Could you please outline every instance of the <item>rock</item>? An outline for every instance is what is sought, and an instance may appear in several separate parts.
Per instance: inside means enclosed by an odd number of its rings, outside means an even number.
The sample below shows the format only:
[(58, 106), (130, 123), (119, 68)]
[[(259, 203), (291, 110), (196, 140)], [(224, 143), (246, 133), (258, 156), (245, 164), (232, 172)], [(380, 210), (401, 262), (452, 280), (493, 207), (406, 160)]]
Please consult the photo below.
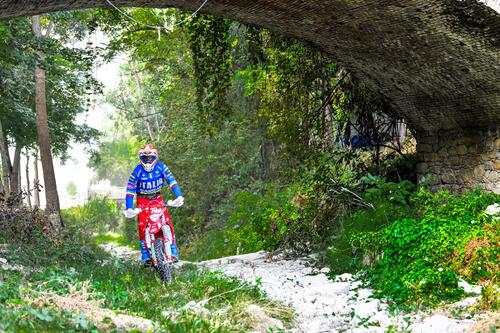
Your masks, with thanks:
[(435, 315), (425, 319), (423, 322), (414, 324), (410, 327), (412, 333), (465, 333), (468, 329), (471, 323), (472, 322), (463, 323), (459, 323), (457, 320), (451, 319), (442, 315)]
[(500, 205), (496, 203), (495, 204), (488, 206), (485, 211), (485, 214), (492, 216), (495, 216), (500, 215)]
[(312, 272), (311, 268), (307, 267), (305, 269), (304, 267), (301, 271), (301, 274), (306, 275), (312, 274), (310, 273)]
[(335, 281), (352, 281), (353, 279), (353, 278), (352, 274), (348, 273), (344, 273), (344, 274), (339, 275), (335, 277)]
[(359, 281), (354, 281), (352, 282), (351, 283), (351, 290), (355, 290), (363, 286), (363, 282)]
[(482, 287), (477, 285), (472, 285), (466, 282), (465, 280), (461, 279), (458, 282), (458, 287), (462, 287), (464, 289), (465, 293), (470, 293), (478, 295), (482, 294), (481, 293)]
[(0, 264), (6, 264), (7, 262), (8, 261), (4, 258), (1, 258), (0, 256)]
[(380, 303), (381, 302), (377, 299), (364, 303), (364, 302), (357, 303), (354, 307), (354, 313), (358, 316), (362, 318), (369, 318), (377, 313), (379, 308)]
[(386, 312), (385, 311), (383, 312), (378, 312), (370, 318), (369, 322), (374, 324), (377, 323), (378, 323), (380, 327), (385, 327), (391, 324), (391, 322), (390, 318)]
[(330, 272), (330, 268), (326, 267), (324, 267), (319, 271), (324, 274), (329, 274)]
[(469, 297), (461, 300), (450, 305), (450, 308), (457, 309), (461, 309), (459, 308), (465, 309), (470, 307), (474, 305), (479, 301), (480, 297), (478, 296), (474, 297)]
[(457, 148), (457, 154), (459, 155), (463, 155), (467, 154), (467, 147), (464, 145), (459, 145)]
[(319, 285), (315, 287), (313, 291), (312, 290), (313, 295), (331, 297), (335, 297), (338, 295), (345, 294), (349, 293), (350, 289), (350, 286), (348, 282), (336, 282), (325, 285)]
[(366, 300), (370, 297), (372, 296), (372, 290), (370, 289), (363, 288), (358, 290), (357, 289), (358, 299), (359, 300)]
[(253, 304), (249, 304), (245, 309), (245, 311), (249, 316), (251, 323), (251, 325), (256, 332), (261, 332), (265, 333), (273, 330), (283, 330), (284, 327), (281, 321), (277, 319), (269, 317), (265, 312), (260, 306)]
[(191, 301), (185, 305), (184, 306), (182, 309), (189, 312), (193, 312), (194, 313), (202, 316), (206, 318), (207, 317), (210, 315), (210, 311), (204, 307), (200, 302)]

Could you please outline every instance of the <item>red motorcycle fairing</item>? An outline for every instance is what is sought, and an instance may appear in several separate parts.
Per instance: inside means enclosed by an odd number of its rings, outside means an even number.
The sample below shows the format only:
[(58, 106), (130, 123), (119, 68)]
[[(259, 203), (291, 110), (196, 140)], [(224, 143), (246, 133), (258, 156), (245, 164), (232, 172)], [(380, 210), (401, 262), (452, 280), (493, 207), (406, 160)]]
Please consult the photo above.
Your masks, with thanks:
[(164, 222), (164, 214), (165, 208), (160, 206), (150, 207), (148, 219), (149, 219), (149, 232), (154, 235), (161, 231), (162, 226)]
[(166, 209), (162, 203), (155, 203), (154, 206), (143, 207), (143, 211), (146, 215), (148, 227), (149, 234), (153, 235), (157, 238), (163, 238), (162, 225), (166, 223), (164, 215)]

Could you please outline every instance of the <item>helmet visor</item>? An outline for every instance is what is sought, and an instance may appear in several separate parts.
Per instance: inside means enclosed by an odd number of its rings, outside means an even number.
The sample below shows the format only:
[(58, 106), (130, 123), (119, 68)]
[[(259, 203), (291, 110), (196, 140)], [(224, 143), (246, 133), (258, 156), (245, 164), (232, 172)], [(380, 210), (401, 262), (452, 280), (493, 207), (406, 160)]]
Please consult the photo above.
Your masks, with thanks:
[(145, 164), (151, 164), (155, 161), (157, 157), (153, 155), (141, 155), (140, 158), (141, 162)]

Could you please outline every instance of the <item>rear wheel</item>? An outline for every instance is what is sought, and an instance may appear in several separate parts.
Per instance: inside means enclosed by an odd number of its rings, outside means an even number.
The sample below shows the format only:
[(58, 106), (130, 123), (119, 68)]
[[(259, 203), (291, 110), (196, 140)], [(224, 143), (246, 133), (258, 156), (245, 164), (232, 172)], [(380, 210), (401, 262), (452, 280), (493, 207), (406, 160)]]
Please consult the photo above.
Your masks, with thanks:
[(157, 238), (154, 242), (154, 248), (156, 259), (157, 264), (156, 269), (158, 272), (162, 281), (168, 283), (172, 280), (172, 270), (170, 265), (167, 261), (164, 251), (163, 239)]

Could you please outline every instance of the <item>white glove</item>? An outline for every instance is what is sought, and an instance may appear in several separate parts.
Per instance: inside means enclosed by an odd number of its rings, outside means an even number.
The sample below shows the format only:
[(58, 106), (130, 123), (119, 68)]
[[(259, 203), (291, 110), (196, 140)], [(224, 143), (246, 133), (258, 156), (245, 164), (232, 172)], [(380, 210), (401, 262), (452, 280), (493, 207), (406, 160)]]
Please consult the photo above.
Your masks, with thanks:
[(183, 205), (184, 201), (184, 200), (183, 196), (179, 196), (174, 200), (169, 200), (167, 201), (167, 205), (173, 207), (179, 207)]
[(126, 218), (134, 218), (138, 213), (137, 211), (129, 208), (130, 209), (128, 209), (123, 212)]

